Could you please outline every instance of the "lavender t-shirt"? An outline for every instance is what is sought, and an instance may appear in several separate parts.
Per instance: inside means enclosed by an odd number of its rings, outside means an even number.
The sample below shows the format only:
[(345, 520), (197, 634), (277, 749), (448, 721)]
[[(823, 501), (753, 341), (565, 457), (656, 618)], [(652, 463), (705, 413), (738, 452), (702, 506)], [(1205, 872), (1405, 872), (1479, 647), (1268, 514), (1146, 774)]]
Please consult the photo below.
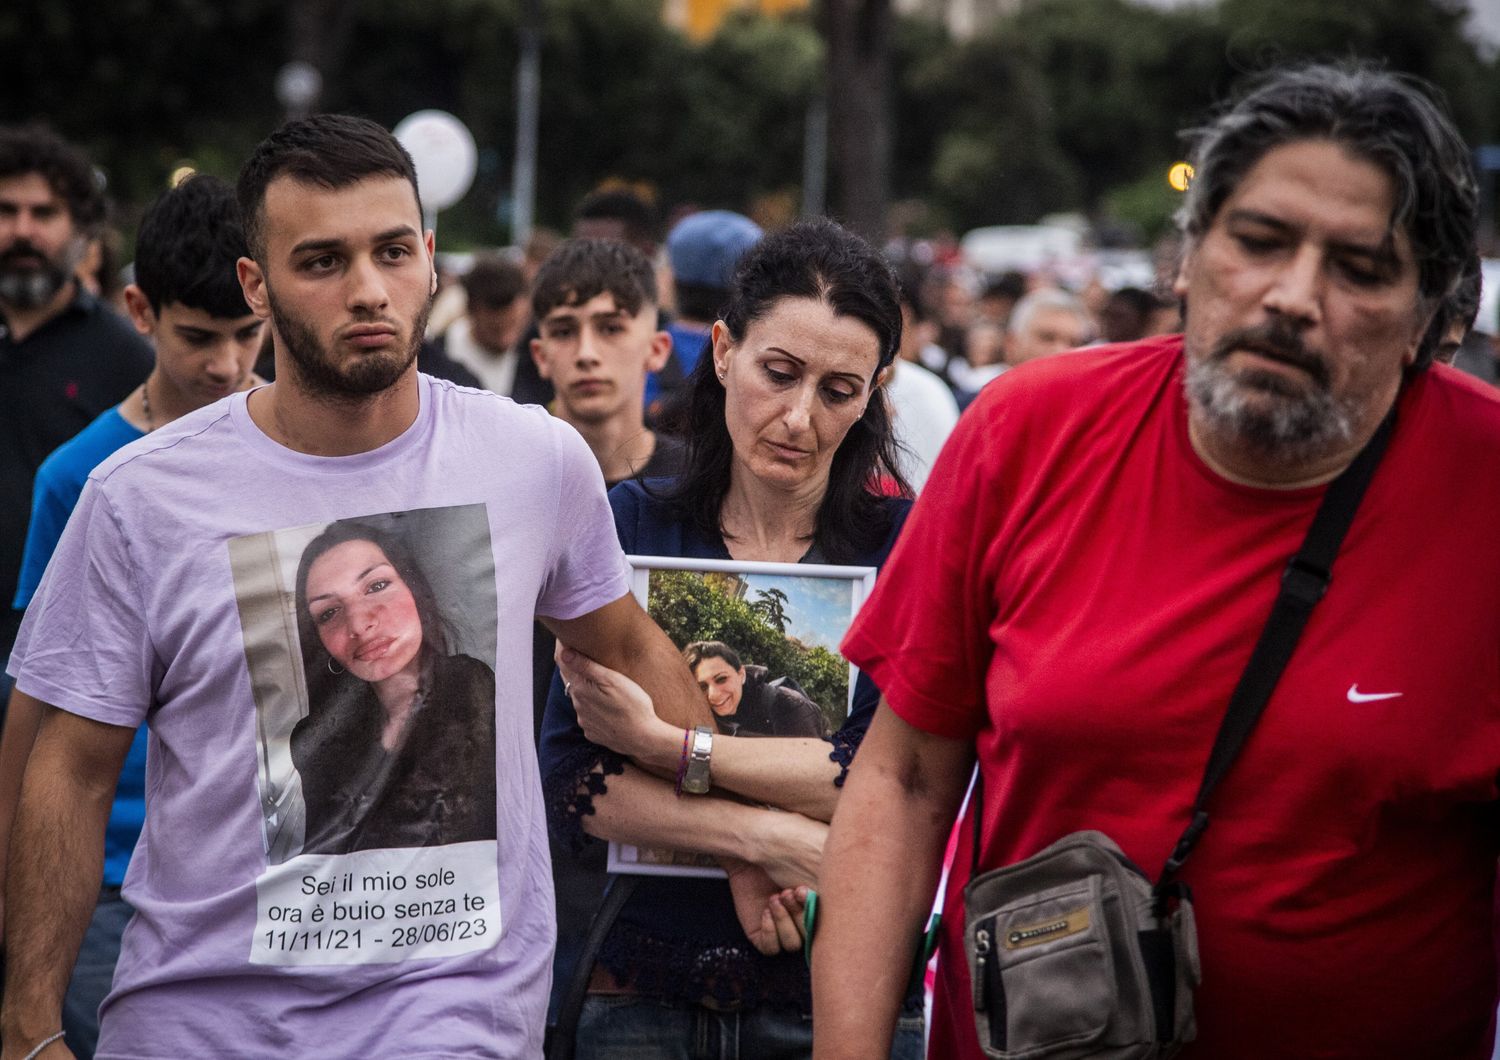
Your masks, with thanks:
[[(126, 931), (113, 989), (103, 1006), (99, 1057), (225, 1056), (374, 1057), (539, 1056), (555, 931), (547, 846), (531, 726), (532, 615), (575, 618), (627, 594), (626, 574), (597, 465), (578, 435), (540, 409), (421, 376), (418, 419), (385, 447), (347, 458), (312, 458), (277, 445), (252, 423), (242, 394), (194, 413), (124, 448), (94, 471), (27, 614), (10, 665), (21, 690), (78, 715), (125, 727), (150, 722), (146, 823), (123, 888), (137, 915)], [(388, 670), (405, 658), (421, 660), (416, 692), (394, 693)], [(386, 714), (388, 700), (410, 709)]]

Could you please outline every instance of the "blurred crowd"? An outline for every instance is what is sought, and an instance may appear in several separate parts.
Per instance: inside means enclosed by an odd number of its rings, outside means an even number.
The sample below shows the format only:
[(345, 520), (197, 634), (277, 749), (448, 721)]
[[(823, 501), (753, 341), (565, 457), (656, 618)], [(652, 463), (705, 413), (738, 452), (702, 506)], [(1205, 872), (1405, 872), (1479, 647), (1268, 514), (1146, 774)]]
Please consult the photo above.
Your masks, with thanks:
[[(26, 627), (58, 634), (58, 598), (77, 576), (81, 594), (109, 581), (88, 564), (79, 572), (47, 567), (90, 472), (117, 450), (206, 407), (284, 376), (343, 390), (339, 398), (399, 391), (410, 363), (377, 384), (340, 377), (334, 347), (382, 351), (408, 323), (418, 368), (453, 402), (483, 390), (538, 409), (526, 430), (558, 430), (586, 472), (551, 484), (619, 538), (583, 542), (583, 519), (540, 544), (531, 656), (532, 727), (550, 804), (558, 934), (549, 1018), (569, 1023), (569, 988), (592, 1002), (648, 992), (710, 1012), (769, 1010), (779, 988), (794, 1009), (810, 996), (800, 927), (833, 804), (881, 693), (866, 676), (842, 730), (822, 727), (774, 752), (786, 773), (736, 764), (735, 740), (736, 724), (694, 727), (706, 708), (689, 684), (683, 724), (626, 719), (639, 640), (596, 669), (552, 639), (579, 617), (541, 610), (543, 595), (587, 565), (556, 554), (574, 547), (607, 566), (616, 544), (632, 554), (880, 566), (965, 409), (988, 417), (1001, 391), (1029, 377), (1019, 372), (982, 402), (983, 390), (1014, 367), (1090, 347), (1180, 333), (1186, 313), (1176, 237), (1140, 254), (1150, 268), (1125, 276), (1088, 257), (992, 270), (953, 241), (893, 240), (879, 250), (831, 222), (803, 222), (772, 233), (735, 210), (694, 206), (665, 210), (631, 187), (605, 186), (577, 204), (568, 234), (538, 229), (523, 246), (435, 255), (433, 277), (415, 231), (381, 243), (376, 277), (420, 261), (410, 322), (355, 312), (352, 326), (297, 316), (298, 281), (322, 268), (316, 244), (272, 284), (262, 231), (223, 181), (193, 175), (151, 205), (129, 264), (92, 169), (77, 148), (41, 128), (0, 130), (0, 571), (0, 592), (15, 602), (0, 632), (0, 655), (9, 653), (34, 592), (51, 613)], [(730, 847), (707, 850), (729, 873), (714, 892), (644, 887), (626, 910), (610, 964), (588, 931), (606, 889), (602, 848), (560, 842), (559, 814), (580, 838), (647, 835), (672, 813), (672, 837), (707, 835), (706, 816), (727, 814), (767, 836), (760, 862)], [(103, 883), (64, 1015), (68, 1049), (89, 1056), (129, 910), (119, 891), (145, 814), (145, 747), (138, 735), (111, 810)], [(1435, 356), (1493, 385), (1500, 374), (1500, 284), (1489, 263), (1473, 259), (1429, 326)], [(11, 687), (0, 754), (0, 898), (22, 777), (47, 705)], [(308, 608), (311, 545), (294, 593), (309, 672), (327, 684), (382, 683), (332, 647), (341, 607)], [(399, 820), (373, 849), (494, 840), (495, 792), (467, 809), (472, 835), (410, 838), (426, 822)], [(737, 797), (716, 809), (691, 809), (698, 732), (718, 737), (715, 782)], [(922, 1055), (920, 966), (903, 999), (893, 1056)], [(358, 819), (348, 835), (331, 828), (284, 842), (291, 855), (361, 853)], [(326, 548), (362, 548), (386, 567), (415, 583), (386, 538), (358, 525)], [(539, 443), (516, 454), (484, 453), (486, 474), (535, 475), (549, 449)], [(495, 698), (497, 671), (444, 654), (436, 669)], [(409, 491), (379, 502), (401, 514), (440, 508), (423, 467)], [(386, 192), (409, 214), (408, 175), (357, 173), (346, 185)], [(348, 188), (289, 171), (280, 178), (315, 204)], [(392, 721), (371, 740), (398, 760), (416, 740)], [(675, 951), (665, 946), (685, 907), (708, 911)], [(350, 465), (347, 508), (365, 505), (363, 467)], [(444, 485), (461, 489), (474, 454), (445, 439), (462, 457)], [(399, 707), (418, 712), (436, 685), (412, 685)], [(46, 687), (47, 653), (32, 645), (34, 687)], [(322, 793), (327, 813), (335, 817), (352, 797), (342, 789)], [(264, 806), (268, 852), (285, 820)], [(203, 900), (244, 902), (243, 880)], [(282, 741), (304, 757), (312, 722)], [(471, 416), (486, 440), (511, 422)], [(730, 651), (721, 676), (744, 683), (745, 669)], [(364, 223), (341, 205), (327, 226)], [(242, 674), (237, 642), (219, 673)], [(356, 462), (394, 439), (339, 454)], [(774, 1033), (810, 1036), (795, 1017)], [(319, 763), (354, 757), (321, 749)], [(959, 436), (979, 430), (971, 412)], [(271, 212), (265, 184), (256, 209)]]

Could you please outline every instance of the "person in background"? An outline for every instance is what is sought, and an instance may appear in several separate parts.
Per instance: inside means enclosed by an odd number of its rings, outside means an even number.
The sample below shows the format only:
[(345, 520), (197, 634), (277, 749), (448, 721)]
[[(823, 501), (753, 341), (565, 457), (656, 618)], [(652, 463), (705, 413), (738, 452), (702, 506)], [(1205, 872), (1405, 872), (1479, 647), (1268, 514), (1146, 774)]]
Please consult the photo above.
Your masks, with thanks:
[(935, 333), (913, 293), (921, 288), (915, 283), (902, 283), (900, 290), (903, 323), (901, 345), (885, 390), (886, 398), (890, 404), (893, 427), (901, 450), (901, 464), (904, 475), (915, 491), (920, 491), (941, 448), (958, 420), (959, 410), (952, 391), (944, 381), (921, 364), (921, 351)]
[[(1430, 340), (1437, 343), (1435, 360), (1452, 365), (1467, 373), (1492, 384), (1500, 380), (1500, 368), (1491, 336), (1477, 325), (1482, 303), (1482, 271), (1480, 259), (1476, 256), (1466, 267), (1459, 283), (1452, 294), (1441, 306), (1433, 321)], [(1494, 325), (1490, 322), (1487, 329), (1493, 333)]]
[(659, 246), (659, 220), (655, 207), (642, 195), (627, 187), (612, 186), (593, 191), (581, 201), (574, 212), (573, 237), (612, 240), (631, 244), (650, 260), (655, 260)]
[(645, 427), (645, 391), (650, 373), (659, 369), (671, 354), (671, 336), (658, 328), (657, 292), (652, 264), (631, 244), (603, 239), (573, 239), (561, 244), (540, 268), (531, 295), (531, 311), (537, 323), (538, 337), (531, 341), (530, 355), (540, 375), (554, 390), (553, 412), (584, 436), (609, 486), (633, 476), (658, 477), (675, 473), (681, 461), (682, 444)]
[[(266, 328), (247, 306), (234, 270), (247, 249), (232, 189), (215, 177), (199, 175), (162, 194), (145, 213), (136, 241), (135, 282), (125, 288), (124, 297), (136, 330), (156, 348), (156, 363), (145, 383), (50, 455), (37, 470), (28, 532), (14, 605), (18, 612), (28, 607), (91, 471), (114, 451), (198, 408), (259, 382), (251, 371)], [(140, 727), (132, 740), (112, 803), (104, 841), (105, 856), (102, 886), (64, 1000), (64, 1024), (70, 1049), (82, 1060), (92, 1055), (97, 1036), (97, 1012), (111, 982), (130, 908), (121, 896), (121, 885), (144, 818), (146, 731)], [(0, 899), (3, 895), (8, 841), (24, 770), (42, 714), (41, 702), (13, 689), (0, 742)]]
[(1055, 287), (1035, 291), (1025, 296), (1017, 303), (1007, 326), (1004, 339), (1004, 358), (1007, 365), (1013, 367), (1030, 361), (1083, 346), (1090, 339), (1090, 321), (1084, 304), (1076, 296)]
[[(658, 328), (657, 288), (651, 263), (630, 243), (599, 239), (571, 239), (559, 245), (538, 270), (532, 289), (531, 312), (537, 322), (537, 337), (531, 340), (529, 362), (556, 393), (551, 405), (554, 414), (579, 432), (592, 451), (608, 487), (636, 475), (655, 477), (676, 475), (682, 459), (681, 442), (645, 427), (645, 380), (670, 354), (671, 338)], [(578, 851), (552, 837), (551, 846), (554, 889), (557, 901), (558, 935), (549, 1018), (552, 1023), (605, 885), (605, 858), (602, 844)], [(534, 632), (533, 677), (535, 732), (539, 736), (553, 669), (554, 639), (539, 623)]]
[[(0, 126), (0, 600), (15, 597), (37, 467), (50, 453), (128, 395), (152, 371), (152, 351), (128, 321), (80, 286), (75, 273), (105, 221), (106, 201), (93, 166), (77, 148), (46, 128)], [(19, 612), (0, 610), (0, 659), (8, 655), (20, 620)], [(8, 694), (10, 681), (0, 677), (0, 692)]]
[(976, 305), (976, 316), (1002, 328), (1006, 327), (1017, 303), (1026, 295), (1028, 287), (1026, 274), (1018, 271), (1008, 271), (986, 282)]
[[(807, 1057), (811, 1042), (807, 969), (800, 953), (803, 888), (816, 880), (822, 837), (879, 692), (861, 674), (849, 717), (832, 739), (717, 736), (702, 692), (691, 692), (703, 728), (694, 734), (657, 716), (683, 706), (652, 702), (633, 683), (577, 653), (564, 651), (549, 701), (541, 748), (550, 822), (557, 837), (574, 844), (589, 837), (706, 853), (725, 860), (730, 879), (643, 877), (610, 930), (588, 981), (589, 993), (576, 1034), (579, 1060), (604, 1060), (635, 1049), (652, 1056), (735, 1055), (770, 1060)], [(712, 330), (712, 352), (700, 359), (689, 384), (687, 458), (676, 480), (623, 483), (610, 493), (618, 534), (627, 553), (725, 560), (879, 565), (897, 537), (911, 502), (878, 494), (871, 487), (884, 478), (904, 494), (886, 405), (878, 393), (901, 341), (901, 318), (894, 277), (883, 259), (860, 238), (829, 222), (804, 222), (765, 237), (741, 259), (727, 308)], [(702, 742), (703, 784), (675, 786), (686, 736)], [(897, 1056), (921, 1055), (920, 990), (909, 1001)], [(765, 874), (758, 883), (743, 867), (748, 863)]]
[(466, 309), (464, 315), (453, 321), (436, 341), (439, 347), (447, 356), (473, 373), (484, 389), (528, 403), (524, 385), (529, 373), (520, 371), (520, 363), (527, 358), (518, 345), (529, 321), (528, 286), (521, 267), (497, 255), (485, 254), (475, 257), (469, 269), (458, 281), (465, 295)]
[[(691, 214), (679, 221), (668, 233), (666, 247), (671, 270), (675, 316), (666, 328), (672, 339), (673, 356), (684, 375), (690, 374), (709, 343), (711, 329), (727, 302), (735, 267), (743, 254), (762, 237), (762, 228), (746, 217), (728, 210), (708, 210)], [(654, 397), (648, 386), (648, 405)]]
[(1006, 334), (1003, 327), (982, 319), (973, 321), (965, 333), (964, 342), (965, 356), (961, 359), (956, 358), (948, 364), (948, 377), (951, 382), (955, 399), (960, 409), (966, 408), (986, 385), (1011, 367), (1005, 360)]
[(1156, 333), (1150, 330), (1156, 321), (1164, 302), (1146, 289), (1126, 286), (1111, 292), (1107, 297), (1099, 317), (1100, 336), (1104, 342), (1111, 343), (1135, 341)]

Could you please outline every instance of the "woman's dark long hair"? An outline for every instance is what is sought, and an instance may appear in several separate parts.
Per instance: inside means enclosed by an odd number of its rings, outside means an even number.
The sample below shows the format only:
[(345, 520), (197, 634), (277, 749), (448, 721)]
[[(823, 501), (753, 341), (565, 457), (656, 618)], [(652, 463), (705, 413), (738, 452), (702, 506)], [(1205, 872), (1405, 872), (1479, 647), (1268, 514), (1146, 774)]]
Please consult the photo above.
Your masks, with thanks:
[[(424, 653), (449, 654), (448, 625), (442, 614), (430, 585), (402, 536), (394, 531), (356, 519), (334, 521), (305, 547), (299, 563), (295, 586), (295, 602), (299, 636), (309, 697), (309, 710), (316, 712), (338, 677), (328, 667), (331, 657), (324, 646), (309, 612), (306, 587), (309, 571), (315, 561), (337, 546), (352, 541), (368, 541), (379, 547), (412, 594), (422, 627)], [(361, 683), (351, 676), (344, 680)]]
[[(741, 342), (749, 326), (784, 298), (808, 298), (825, 302), (837, 316), (854, 318), (869, 327), (880, 343), (877, 373), (891, 364), (900, 345), (902, 324), (896, 276), (888, 264), (865, 240), (829, 220), (801, 222), (764, 238), (747, 252), (735, 272), (728, 304), (721, 318), (734, 342)], [(890, 528), (880, 501), (891, 485), (904, 498), (913, 495), (898, 467), (898, 450), (884, 393), (873, 393), (861, 418), (853, 424), (833, 457), (827, 489), (815, 519), (814, 542), (831, 563), (846, 563), (882, 544)], [(733, 449), (725, 418), (725, 390), (716, 376), (713, 357), (705, 351), (688, 379), (686, 399), (674, 426), (685, 438), (684, 471), (660, 497), (709, 540), (722, 535), (721, 511), (730, 483)]]

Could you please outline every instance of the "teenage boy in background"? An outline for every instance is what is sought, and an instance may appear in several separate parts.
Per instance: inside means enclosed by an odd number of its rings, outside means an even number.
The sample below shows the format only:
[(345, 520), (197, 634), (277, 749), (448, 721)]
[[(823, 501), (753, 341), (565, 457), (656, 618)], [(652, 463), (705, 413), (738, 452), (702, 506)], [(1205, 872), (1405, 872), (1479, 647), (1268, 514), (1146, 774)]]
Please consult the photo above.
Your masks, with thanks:
[[(31, 517), (14, 607), (24, 611), (34, 593), (91, 470), (114, 451), (189, 412), (253, 384), (251, 369), (261, 345), (264, 322), (250, 312), (236, 274), (236, 260), (248, 253), (232, 188), (214, 177), (196, 175), (160, 196), (145, 215), (138, 238), (134, 283), (123, 292), (135, 329), (156, 347), (156, 364), (143, 384), (50, 455), (36, 473)], [(146, 729), (138, 730), (128, 754), (107, 825), (102, 888), (63, 1004), (67, 1044), (79, 1058), (91, 1057), (97, 1038), (97, 1010), (111, 983), (122, 933), (131, 913), (119, 890), (144, 817)], [(39, 701), (13, 689), (0, 743), (0, 901), (3, 897), (6, 848), (24, 770), (42, 712)]]
[(529, 346), (541, 376), (552, 384), (556, 395), (551, 410), (583, 436), (599, 463), (609, 486), (635, 475), (659, 477), (676, 472), (682, 447), (645, 426), (646, 377), (662, 368), (672, 352), (672, 335), (658, 328), (658, 296), (653, 267), (645, 255), (629, 243), (599, 239), (573, 239), (555, 249), (539, 271), (533, 286), (532, 307), (539, 334)]

